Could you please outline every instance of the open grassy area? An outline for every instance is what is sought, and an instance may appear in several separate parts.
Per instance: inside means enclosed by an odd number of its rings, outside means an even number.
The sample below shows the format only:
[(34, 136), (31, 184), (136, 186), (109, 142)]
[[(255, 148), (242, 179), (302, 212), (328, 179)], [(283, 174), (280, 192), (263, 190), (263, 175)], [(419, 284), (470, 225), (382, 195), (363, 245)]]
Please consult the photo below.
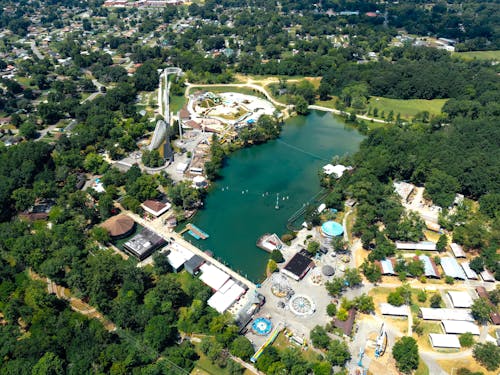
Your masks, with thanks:
[(500, 50), (494, 50), (492, 51), (477, 51), (463, 52), (459, 52), (453, 53), (453, 56), (457, 56), (467, 60), (471, 60), (475, 59), (482, 60), (500, 60)]
[[(286, 336), (281, 332), (276, 339), (272, 345), (276, 348), (280, 350), (283, 350), (289, 347), (294, 347), (298, 348), (300, 347), (290, 342)], [(319, 354), (309, 347), (307, 350), (301, 352), (303, 356), (306, 360), (311, 361), (316, 361), (318, 360), (318, 356)]]
[(431, 100), (415, 99), (406, 100), (398, 99), (393, 99), (381, 97), (371, 97), (368, 104), (372, 109), (377, 108), (379, 118), (383, 110), (386, 117), (392, 109), (395, 119), (398, 113), (400, 113), (402, 119), (412, 119), (418, 112), (428, 111), (431, 116), (440, 114), (441, 110), (447, 99), (435, 99)]
[(423, 360), (421, 359), (420, 359), (418, 368), (416, 369), (414, 374), (417, 375), (429, 375), (429, 370), (427, 366)]
[[(196, 351), (200, 358), (196, 363), (195, 367), (191, 373), (191, 374), (195, 374), (202, 375), (200, 374), (219, 375), (229, 375), (230, 373), (226, 368), (222, 368), (212, 363), (199, 349), (198, 345), (195, 344)], [(254, 374), (250, 371), (246, 369), (245, 370), (242, 375), (252, 375)]]
[(485, 375), (498, 375), (498, 371), (489, 371), (480, 365), (474, 360), (472, 356), (460, 359), (446, 360), (437, 360), (438, 364), (443, 368), (443, 370), (450, 374), (455, 373), (460, 368), (466, 368), (474, 372), (481, 372)]
[(174, 113), (174, 114), (178, 112), (182, 107), (186, 105), (188, 99), (183, 96), (170, 95), (170, 111)]

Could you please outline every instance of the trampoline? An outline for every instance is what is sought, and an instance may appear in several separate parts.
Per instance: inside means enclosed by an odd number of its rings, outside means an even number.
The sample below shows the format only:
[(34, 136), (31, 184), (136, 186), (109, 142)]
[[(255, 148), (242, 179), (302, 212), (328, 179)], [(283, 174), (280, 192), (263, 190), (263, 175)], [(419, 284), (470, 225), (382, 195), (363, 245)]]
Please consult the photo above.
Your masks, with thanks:
[(264, 336), (269, 334), (272, 328), (272, 323), (269, 319), (261, 317), (256, 319), (255, 319), (252, 325), (252, 329), (254, 333)]
[(324, 223), (323, 223), (321, 227), (321, 231), (323, 235), (329, 238), (331, 238), (342, 235), (343, 233), (343, 229), (342, 225), (334, 221), (328, 221)]

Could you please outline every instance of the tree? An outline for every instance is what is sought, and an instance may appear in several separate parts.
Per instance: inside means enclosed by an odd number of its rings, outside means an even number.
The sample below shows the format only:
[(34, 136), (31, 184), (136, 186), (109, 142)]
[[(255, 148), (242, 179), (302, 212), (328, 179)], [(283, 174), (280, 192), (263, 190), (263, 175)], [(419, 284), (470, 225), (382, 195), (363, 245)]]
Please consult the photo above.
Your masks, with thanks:
[(455, 197), (456, 192), (459, 190), (460, 186), (456, 178), (449, 175), (447, 173), (437, 169), (431, 170), (431, 172), (425, 184), (426, 189), (425, 192), (432, 200), (436, 205), (443, 207), (449, 207), (452, 203)]
[(24, 137), (27, 139), (32, 139), (36, 138), (38, 134), (37, 132), (36, 125), (31, 121), (26, 121), (20, 126), (19, 131), (19, 133)]
[(269, 273), (273, 273), (277, 271), (278, 271), (278, 267), (276, 263), (273, 259), (269, 259), (268, 262), (267, 266), (267, 270)]
[(494, 371), (498, 369), (500, 365), (500, 347), (492, 343), (488, 342), (489, 343), (479, 343), (474, 346), (473, 351), (473, 357), (485, 367), (490, 371)]
[(370, 282), (375, 283), (381, 280), (381, 276), (382, 276), (380, 268), (375, 264), (367, 261), (366, 261), (362, 264), (361, 269), (365, 276)]
[(333, 317), (335, 316), (337, 312), (337, 308), (336, 304), (332, 303), (329, 303), (327, 306), (327, 315), (331, 317)]
[(58, 357), (58, 356), (51, 352), (45, 353), (33, 367), (31, 374), (34, 375), (62, 375), (65, 373), (64, 369), (65, 367), (62, 359)]
[(319, 249), (320, 245), (317, 241), (310, 241), (307, 246), (307, 250), (311, 255), (315, 255)]
[(442, 298), (440, 294), (438, 293), (434, 294), (433, 294), (430, 299), (430, 306), (433, 308), (440, 308), (442, 303)]
[(347, 361), (351, 359), (351, 356), (346, 343), (342, 341), (338, 340), (332, 340), (329, 346), (328, 345), (328, 350), (326, 356), (327, 360), (334, 366), (343, 366)]
[(397, 367), (401, 372), (406, 373), (410, 373), (418, 368), (419, 362), (418, 344), (414, 338), (407, 336), (403, 337), (395, 343), (392, 350), (392, 354), (396, 362)]
[(161, 315), (150, 318), (144, 329), (144, 338), (148, 345), (158, 352), (160, 352), (167, 346), (171, 345), (175, 340), (177, 335), (177, 331), (175, 327), (172, 323), (167, 316)]
[(358, 270), (354, 268), (347, 268), (344, 274), (344, 276), (345, 280), (350, 288), (355, 287), (361, 284), (362, 280), (361, 276)]
[(230, 353), (244, 360), (244, 361), (248, 361), (254, 353), (255, 351), (250, 341), (246, 337), (242, 336), (238, 336), (231, 344), (230, 349)]
[(474, 344), (474, 337), (472, 333), (468, 332), (465, 333), (460, 335), (459, 337), (460, 345), (463, 347), (472, 347)]
[(276, 263), (280, 263), (284, 262), (284, 259), (282, 254), (280, 250), (279, 250), (276, 249), (271, 252), (271, 259), (275, 261)]
[(308, 104), (304, 97), (300, 96), (296, 96), (294, 100), (295, 108), (297, 114), (302, 115), (307, 115), (309, 112)]
[(375, 307), (374, 302), (372, 297), (367, 295), (368, 294), (363, 293), (362, 295), (355, 298), (354, 303), (357, 310), (363, 313), (369, 313), (374, 311)]
[(405, 302), (404, 298), (403, 297), (399, 292), (395, 291), (389, 294), (387, 300), (388, 303), (394, 306), (402, 306)]
[(485, 323), (488, 321), (490, 313), (493, 311), (492, 306), (483, 298), (477, 298), (473, 303), (471, 307), (471, 312), (474, 318), (475, 319), (480, 323)]
[(339, 296), (342, 292), (343, 291), (345, 286), (344, 281), (343, 279), (336, 277), (331, 280), (332, 281), (327, 281), (325, 285), (327, 290), (331, 296)]
[(316, 348), (325, 349), (329, 346), (331, 340), (328, 334), (324, 328), (318, 325), (317, 324), (310, 332), (310, 337), (311, 341)]
[(442, 234), (439, 238), (436, 244), (436, 248), (438, 252), (442, 252), (445, 251), (448, 244), (448, 239), (446, 235), (444, 234)]

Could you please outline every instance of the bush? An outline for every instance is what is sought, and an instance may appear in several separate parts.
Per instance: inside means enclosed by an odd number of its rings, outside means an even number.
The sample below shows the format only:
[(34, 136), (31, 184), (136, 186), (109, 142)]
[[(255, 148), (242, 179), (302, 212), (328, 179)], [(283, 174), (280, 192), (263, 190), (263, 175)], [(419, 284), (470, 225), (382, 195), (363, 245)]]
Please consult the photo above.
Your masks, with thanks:
[(430, 299), (430, 304), (432, 308), (437, 308), (441, 307), (442, 299), (441, 295), (439, 294), (434, 294)]
[(459, 341), (461, 346), (464, 347), (472, 347), (474, 344), (474, 336), (469, 332), (462, 334), (459, 337)]
[(268, 261), (267, 268), (268, 273), (273, 273), (277, 271), (278, 271), (278, 267), (276, 263), (273, 259), (269, 259)]
[(420, 302), (425, 302), (427, 299), (427, 295), (425, 291), (426, 290), (419, 290), (417, 294), (417, 300)]
[(402, 295), (396, 291), (395, 292), (391, 292), (388, 296), (387, 301), (388, 303), (394, 306), (400, 306), (404, 304), (404, 299)]
[(277, 263), (282, 263), (284, 260), (283, 256), (281, 252), (281, 251), (274, 249), (271, 254), (271, 259)]
[(333, 303), (329, 303), (331, 304), (328, 304), (326, 309), (328, 316), (333, 317), (336, 315), (337, 311), (337, 306)]
[(331, 340), (330, 339), (328, 335), (326, 330), (322, 327), (318, 325), (313, 328), (310, 333), (310, 337), (311, 341), (316, 348), (326, 349), (329, 345)]
[(446, 276), (445, 278), (445, 282), (448, 284), (453, 285), (455, 281), (453, 277), (449, 276)]

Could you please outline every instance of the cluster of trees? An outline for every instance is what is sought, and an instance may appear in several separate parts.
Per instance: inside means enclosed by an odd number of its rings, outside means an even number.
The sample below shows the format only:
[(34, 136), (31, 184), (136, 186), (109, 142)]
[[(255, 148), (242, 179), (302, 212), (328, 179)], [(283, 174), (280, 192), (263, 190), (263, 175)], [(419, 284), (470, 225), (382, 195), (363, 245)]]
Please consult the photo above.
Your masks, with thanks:
[(246, 126), (239, 130), (238, 138), (242, 141), (244, 146), (251, 144), (259, 144), (278, 137), (280, 133), (282, 123), (278, 118), (266, 115), (262, 115), (256, 123)]

